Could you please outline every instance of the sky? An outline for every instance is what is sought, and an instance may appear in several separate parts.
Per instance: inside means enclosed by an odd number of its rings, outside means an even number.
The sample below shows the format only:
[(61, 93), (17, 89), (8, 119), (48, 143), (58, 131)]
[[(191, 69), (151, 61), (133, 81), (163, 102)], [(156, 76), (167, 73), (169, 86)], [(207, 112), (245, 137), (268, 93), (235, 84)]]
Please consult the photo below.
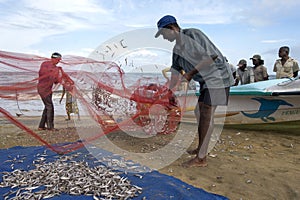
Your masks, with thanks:
[[(290, 46), (290, 57), (300, 60), (300, 28), (299, 24), (300, 18), (300, 1), (294, 0), (241, 0), (237, 1), (229, 0), (187, 0), (183, 1), (175, 0), (94, 0), (0, 0), (0, 46), (2, 51), (28, 53), (48, 57), (56, 50), (64, 55), (76, 55), (88, 57), (96, 50), (105, 46), (112, 38), (117, 37), (119, 48), (123, 45), (130, 45), (117, 36), (132, 35), (136, 43), (142, 42), (135, 48), (143, 50), (133, 52), (136, 59), (147, 56), (157, 64), (161, 62), (165, 65), (171, 64), (171, 54), (154, 48), (142, 49), (143, 44), (150, 48), (152, 43), (147, 43), (148, 39), (141, 31), (145, 29), (154, 34), (157, 29), (156, 24), (161, 17), (167, 14), (175, 16), (181, 28), (198, 28), (206, 34), (227, 58), (231, 64), (237, 65), (239, 59), (246, 59), (249, 65), (253, 65), (249, 58), (256, 54), (260, 54), (264, 60), (269, 74), (274, 74), (273, 69), (274, 62), (278, 57), (278, 49), (282, 46)], [(160, 37), (157, 41), (164, 45), (174, 45)], [(110, 43), (112, 48), (117, 43)]]

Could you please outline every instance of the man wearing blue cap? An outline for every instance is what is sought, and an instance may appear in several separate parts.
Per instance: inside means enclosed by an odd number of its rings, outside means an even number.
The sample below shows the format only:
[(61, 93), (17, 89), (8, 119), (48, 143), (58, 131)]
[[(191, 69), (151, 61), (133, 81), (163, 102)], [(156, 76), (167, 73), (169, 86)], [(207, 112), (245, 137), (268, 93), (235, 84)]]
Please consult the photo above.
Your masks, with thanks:
[[(157, 22), (158, 31), (155, 36), (157, 38), (162, 34), (163, 38), (171, 42), (176, 41), (176, 43), (173, 49), (171, 72), (170, 90), (176, 87), (177, 83), (183, 79), (190, 81), (192, 79), (200, 83), (200, 94), (195, 111), (198, 123), (198, 127), (199, 143), (197, 148), (187, 152), (191, 154), (196, 154), (196, 157), (182, 164), (186, 167), (193, 167), (191, 166), (203, 167), (207, 166), (207, 162), (206, 158), (210, 139), (213, 132), (214, 124), (214, 114), (217, 106), (222, 105), (226, 106), (228, 104), (229, 88), (234, 84), (234, 80), (231, 71), (230, 67), (223, 55), (204, 33), (197, 29), (181, 29), (177, 23), (176, 18), (170, 15), (166, 15)], [(186, 72), (184, 75), (179, 74), (182, 69)]]

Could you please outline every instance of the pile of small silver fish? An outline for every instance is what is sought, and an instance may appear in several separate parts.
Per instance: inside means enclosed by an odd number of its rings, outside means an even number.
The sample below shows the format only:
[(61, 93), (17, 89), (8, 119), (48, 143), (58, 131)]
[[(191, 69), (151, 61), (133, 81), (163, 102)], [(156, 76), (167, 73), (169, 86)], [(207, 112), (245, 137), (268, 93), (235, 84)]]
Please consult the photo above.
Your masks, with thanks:
[(45, 157), (40, 157), (33, 162), (34, 169), (28, 170), (16, 169), (11, 172), (3, 172), (2, 182), (0, 183), (0, 187), (11, 187), (11, 190), (4, 195), (4, 199), (18, 200), (21, 199), (46, 199), (63, 194), (76, 195), (84, 195), (93, 196), (94, 200), (101, 199), (129, 199), (135, 197), (142, 192), (142, 188), (135, 185), (131, 185), (130, 181), (126, 177), (122, 177), (120, 172), (116, 172), (103, 165), (99, 165), (91, 167), (87, 161), (75, 161), (72, 156), (62, 156), (53, 162), (46, 162)]

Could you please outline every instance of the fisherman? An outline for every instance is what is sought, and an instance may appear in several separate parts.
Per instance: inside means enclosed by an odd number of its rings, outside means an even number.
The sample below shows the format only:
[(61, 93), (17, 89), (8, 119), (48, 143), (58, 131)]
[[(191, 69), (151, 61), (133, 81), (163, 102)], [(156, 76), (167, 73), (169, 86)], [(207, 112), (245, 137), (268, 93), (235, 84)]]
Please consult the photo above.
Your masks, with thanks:
[(285, 46), (281, 46), (279, 50), (278, 55), (281, 58), (277, 60), (276, 60), (274, 65), (273, 72), (276, 72), (276, 79), (285, 78), (294, 78), (298, 76), (299, 66), (297, 61), (289, 56), (289, 51), (290, 51), (289, 47)]
[[(48, 130), (53, 131), (58, 130), (54, 128), (54, 107), (52, 99), (52, 88), (54, 84), (58, 84), (60, 82), (59, 77), (59, 69), (61, 68), (56, 65), (61, 61), (62, 55), (56, 52), (51, 55), (51, 60), (43, 62), (40, 67), (39, 74), (38, 84), (37, 86), (38, 92), (42, 100), (44, 105), (44, 109), (42, 115), (39, 125), (38, 130)], [(46, 127), (47, 124), (47, 129)]]
[(269, 79), (269, 76), (267, 72), (267, 68), (264, 65), (264, 60), (262, 60), (261, 56), (257, 54), (255, 55), (253, 55), (253, 57), (249, 59), (252, 60), (254, 66), (253, 67), (254, 77), (254, 81), (257, 82), (267, 80)]
[(254, 73), (252, 67), (248, 66), (247, 65), (247, 61), (245, 59), (241, 59), (237, 65), (238, 67), (235, 81), (235, 85), (238, 85), (240, 83), (242, 85), (252, 83), (254, 82)]
[[(171, 78), (169, 86), (171, 90), (183, 79), (190, 81), (193, 79), (200, 83), (200, 94), (195, 112), (198, 120), (198, 130), (199, 142), (197, 148), (188, 152), (192, 154), (196, 154), (196, 157), (183, 164), (186, 167), (193, 167), (191, 166), (203, 167), (207, 166), (207, 161), (206, 157), (208, 152), (208, 146), (214, 127), (214, 120), (213, 116), (218, 105), (228, 105), (229, 88), (234, 84), (234, 81), (231, 70), (223, 55), (204, 33), (197, 29), (181, 29), (178, 24), (174, 16), (166, 15), (157, 22), (158, 31), (155, 36), (157, 38), (162, 34), (163, 38), (171, 42), (176, 41), (173, 52), (171, 71)], [(180, 71), (185, 70), (185, 74), (181, 75)]]

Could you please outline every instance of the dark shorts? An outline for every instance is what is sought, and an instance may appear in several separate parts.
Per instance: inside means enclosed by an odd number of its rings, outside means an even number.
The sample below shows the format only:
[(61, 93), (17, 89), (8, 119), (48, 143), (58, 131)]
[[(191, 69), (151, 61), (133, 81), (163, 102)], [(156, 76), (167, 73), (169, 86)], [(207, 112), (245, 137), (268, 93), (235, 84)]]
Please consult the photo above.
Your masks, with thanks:
[(200, 95), (198, 99), (198, 102), (201, 102), (207, 105), (215, 106), (222, 105), (228, 105), (228, 101), (229, 93), (230, 88), (228, 87), (226, 88), (211, 88), (209, 89), (207, 88), (200, 90)]

